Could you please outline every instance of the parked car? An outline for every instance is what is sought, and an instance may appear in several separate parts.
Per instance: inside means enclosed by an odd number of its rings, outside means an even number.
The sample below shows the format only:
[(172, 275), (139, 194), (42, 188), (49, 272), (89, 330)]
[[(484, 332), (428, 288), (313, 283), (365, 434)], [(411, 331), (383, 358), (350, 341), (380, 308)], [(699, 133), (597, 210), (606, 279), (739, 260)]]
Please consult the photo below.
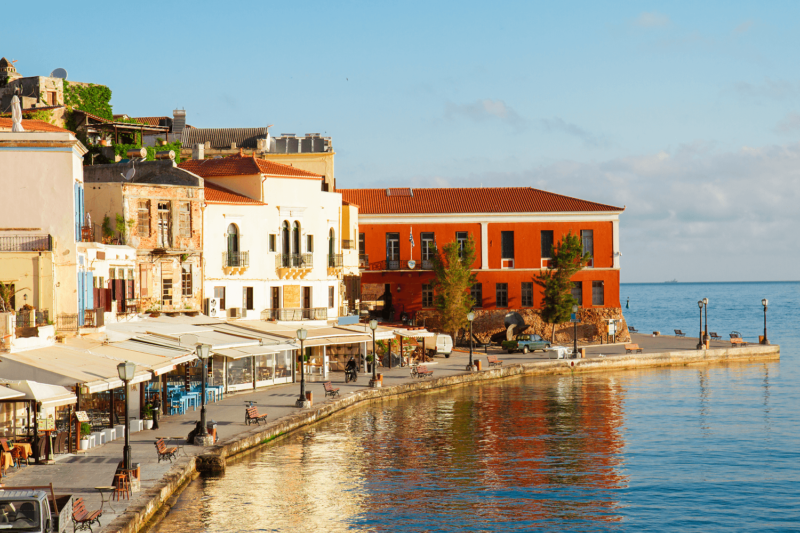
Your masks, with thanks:
[(516, 336), (515, 340), (502, 342), (502, 348), (509, 353), (513, 353), (517, 351), (521, 351), (526, 354), (531, 351), (541, 350), (546, 351), (551, 345), (550, 341), (546, 341), (540, 336), (536, 334), (520, 334)]

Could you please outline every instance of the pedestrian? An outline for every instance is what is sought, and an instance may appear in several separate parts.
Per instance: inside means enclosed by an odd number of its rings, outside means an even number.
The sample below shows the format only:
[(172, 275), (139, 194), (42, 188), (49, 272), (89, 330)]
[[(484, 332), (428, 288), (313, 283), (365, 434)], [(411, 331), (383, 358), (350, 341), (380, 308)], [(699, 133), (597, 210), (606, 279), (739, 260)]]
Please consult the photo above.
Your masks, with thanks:
[(626, 305), (626, 309), (629, 309), (629, 306), (630, 298), (627, 298)]
[(152, 430), (159, 430), (159, 418), (161, 405), (159, 393), (155, 393), (152, 403), (152, 409), (153, 423)]

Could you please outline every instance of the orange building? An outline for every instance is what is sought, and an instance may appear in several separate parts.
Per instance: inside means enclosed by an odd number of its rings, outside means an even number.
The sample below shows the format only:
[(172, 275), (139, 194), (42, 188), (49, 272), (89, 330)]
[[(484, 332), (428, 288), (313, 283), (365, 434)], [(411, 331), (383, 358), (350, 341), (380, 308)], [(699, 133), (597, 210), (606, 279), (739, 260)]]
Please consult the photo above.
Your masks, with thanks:
[(344, 201), (359, 206), (359, 252), (362, 258), (362, 291), (364, 300), (390, 293), (396, 320), (404, 312), (410, 317), (433, 306), (432, 263), (434, 248), (471, 236), (475, 244), (474, 268), (477, 280), (472, 292), (478, 307), (485, 311), (533, 310), (542, 308), (542, 291), (533, 281), (535, 275), (547, 267), (553, 245), (569, 232), (580, 236), (585, 248), (593, 257), (590, 266), (575, 275), (573, 294), (584, 309), (620, 309), (619, 216), (625, 209), (526, 187), (514, 188), (368, 189), (339, 189)]

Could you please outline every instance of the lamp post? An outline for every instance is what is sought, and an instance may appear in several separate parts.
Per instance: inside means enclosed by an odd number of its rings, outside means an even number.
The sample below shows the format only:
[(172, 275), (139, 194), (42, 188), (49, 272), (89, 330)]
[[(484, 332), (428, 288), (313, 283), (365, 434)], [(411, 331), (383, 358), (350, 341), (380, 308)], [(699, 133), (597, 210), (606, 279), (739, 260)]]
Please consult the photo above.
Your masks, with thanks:
[(699, 331), (697, 349), (702, 349), (703, 345), (703, 310), (704, 304), (701, 299), (698, 303), (700, 315), (700, 329)]
[(473, 357), (473, 323), (475, 316), (474, 312), (470, 311), (467, 315), (467, 318), (469, 322), (470, 328), (470, 343), (469, 360), (469, 364), (467, 368), (468, 372), (469, 371), (473, 370), (473, 364), (474, 366)]
[(205, 344), (200, 344), (196, 346), (196, 355), (202, 360), (202, 380), (201, 413), (201, 422), (202, 428), (195, 438), (196, 444), (208, 445), (206, 442), (209, 436), (207, 429), (206, 402), (207, 360), (210, 354), (211, 345)]
[(769, 342), (767, 336), (767, 315), (768, 299), (764, 298), (761, 302), (764, 310), (764, 327), (763, 344), (769, 344)]
[(376, 356), (376, 342), (375, 337), (378, 324), (377, 320), (372, 319), (369, 323), (369, 326), (372, 331), (373, 346), (372, 355), (372, 387), (376, 386), (377, 380), (376, 369), (377, 365)]
[(573, 319), (574, 330), (573, 339), (574, 343), (573, 350), (573, 358), (577, 357), (577, 318), (578, 306), (573, 304), (572, 308), (572, 312), (574, 316)]
[(136, 367), (135, 363), (127, 361), (117, 365), (119, 378), (123, 381), (125, 394), (125, 439), (123, 451), (123, 465), (126, 470), (132, 470), (131, 457), (130, 435), (129, 412), (129, 382), (134, 378)]
[(707, 312), (708, 302), (709, 304), (708, 298), (704, 298), (703, 300), (704, 308), (704, 313), (705, 329), (703, 341), (707, 343), (709, 338), (708, 333), (708, 327)]
[(297, 339), (300, 340), (301, 350), (300, 349), (301, 355), (300, 359), (301, 367), (301, 381), (300, 396), (297, 402), (297, 407), (302, 407), (306, 400), (304, 373), (305, 354), (304, 351), (304, 341), (307, 337), (307, 330), (303, 328), (299, 328), (296, 333)]

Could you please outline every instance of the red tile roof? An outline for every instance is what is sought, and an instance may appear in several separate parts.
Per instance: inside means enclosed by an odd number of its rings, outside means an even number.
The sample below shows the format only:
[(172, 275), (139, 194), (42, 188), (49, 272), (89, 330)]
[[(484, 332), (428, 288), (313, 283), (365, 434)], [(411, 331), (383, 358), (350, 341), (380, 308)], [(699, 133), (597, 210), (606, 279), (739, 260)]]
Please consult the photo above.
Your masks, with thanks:
[(436, 213), (512, 213), (535, 212), (584, 212), (623, 211), (623, 208), (588, 201), (527, 187), (473, 188), (387, 189), (371, 189), (337, 189), (344, 201), (359, 205), (359, 214), (413, 214)]
[[(71, 133), (69, 130), (56, 126), (44, 121), (38, 120), (30, 120), (24, 119), (21, 121), (23, 128), (27, 131), (52, 132), (64, 132)], [(0, 118), (0, 131), (5, 131), (9, 132), (12, 130), (13, 122), (11, 118)]]
[(262, 205), (267, 205), (264, 203), (250, 198), (205, 180), (204, 185), (204, 192), (206, 203), (233, 204)]
[(287, 165), (256, 158), (252, 156), (244, 156), (239, 154), (221, 158), (217, 158), (198, 160), (189, 160), (181, 163), (179, 167), (192, 172), (202, 177), (218, 177), (242, 175), (264, 174), (275, 177), (314, 179), (321, 179), (321, 176)]
[(168, 124), (168, 120), (172, 117), (161, 116), (163, 117), (130, 117), (131, 119), (136, 121), (140, 123), (152, 126), (163, 126)]

